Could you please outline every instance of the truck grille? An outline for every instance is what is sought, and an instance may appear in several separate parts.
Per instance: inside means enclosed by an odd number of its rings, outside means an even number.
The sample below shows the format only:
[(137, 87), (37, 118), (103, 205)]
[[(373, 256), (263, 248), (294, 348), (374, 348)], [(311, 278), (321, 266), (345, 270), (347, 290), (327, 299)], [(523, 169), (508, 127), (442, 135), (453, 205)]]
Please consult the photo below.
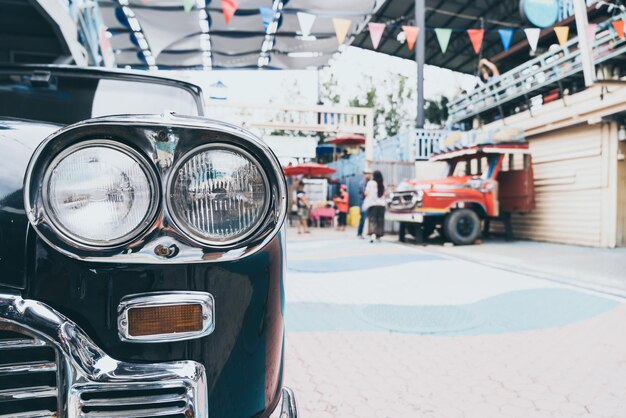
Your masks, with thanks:
[(392, 193), (390, 197), (389, 208), (396, 211), (410, 210), (414, 209), (418, 202), (418, 193), (413, 191), (409, 191), (407, 192), (396, 192)]
[(110, 418), (143, 418), (154, 417), (177, 418), (187, 418), (186, 411), (193, 412), (187, 407), (191, 401), (184, 387), (164, 388), (145, 388), (145, 384), (140, 389), (121, 390), (117, 388), (106, 390), (102, 388), (92, 389), (85, 389), (80, 395), (80, 417), (89, 418), (105, 417)]
[(58, 363), (56, 350), (45, 342), (16, 331), (9, 331), (0, 329), (0, 418), (58, 417)]

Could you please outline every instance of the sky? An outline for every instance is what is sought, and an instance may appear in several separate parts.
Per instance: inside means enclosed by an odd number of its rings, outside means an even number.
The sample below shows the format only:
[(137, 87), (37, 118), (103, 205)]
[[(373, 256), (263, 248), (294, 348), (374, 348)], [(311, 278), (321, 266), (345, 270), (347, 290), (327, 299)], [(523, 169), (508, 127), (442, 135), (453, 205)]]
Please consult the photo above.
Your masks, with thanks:
[[(371, 77), (373, 83), (383, 85), (384, 81), (392, 74), (408, 76), (412, 85), (416, 85), (416, 64), (412, 61), (354, 47), (348, 47), (335, 59), (329, 67), (319, 70), (229, 70), (167, 73), (186, 79), (203, 87), (207, 100), (214, 90), (210, 86), (219, 81), (225, 84), (227, 99), (232, 102), (253, 104), (274, 103), (300, 105), (315, 105), (318, 100), (318, 83), (323, 83), (332, 74), (337, 81), (339, 91), (344, 98), (354, 97), (362, 91), (368, 77)], [(445, 95), (452, 99), (461, 89), (470, 90), (476, 84), (474, 77), (427, 65), (424, 71), (425, 83), (424, 90), (426, 99), (435, 99)]]

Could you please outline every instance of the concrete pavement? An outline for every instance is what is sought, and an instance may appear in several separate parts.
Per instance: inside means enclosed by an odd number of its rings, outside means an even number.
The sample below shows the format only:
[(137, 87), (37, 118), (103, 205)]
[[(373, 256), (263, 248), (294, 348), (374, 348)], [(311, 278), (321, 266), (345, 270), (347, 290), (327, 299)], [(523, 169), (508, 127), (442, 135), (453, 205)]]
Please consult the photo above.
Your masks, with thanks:
[(523, 241), (506, 242), (495, 240), (487, 240), (480, 245), (472, 246), (442, 246), (438, 245), (428, 246), (428, 250), (503, 269), (557, 281), (599, 291), (626, 297), (626, 248), (607, 249), (603, 248), (593, 248), (558, 244)]
[(303, 417), (623, 417), (626, 392), (626, 309), (621, 299), (510, 271), (503, 270), (415, 247), (388, 243), (372, 244), (357, 240), (349, 233), (315, 230), (312, 234), (298, 236), (289, 231), (286, 324), (287, 329), (285, 383), (296, 391)]

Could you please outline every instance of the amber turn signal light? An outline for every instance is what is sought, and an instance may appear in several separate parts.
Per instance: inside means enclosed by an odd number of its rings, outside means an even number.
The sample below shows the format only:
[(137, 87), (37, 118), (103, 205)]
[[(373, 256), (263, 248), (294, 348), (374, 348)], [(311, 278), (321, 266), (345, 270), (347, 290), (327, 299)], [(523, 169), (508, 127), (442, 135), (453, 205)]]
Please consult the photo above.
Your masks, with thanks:
[(212, 333), (215, 327), (214, 319), (215, 315), (213, 295), (205, 292), (181, 291), (171, 291), (169, 292), (158, 292), (130, 295), (122, 298), (118, 307), (118, 331), (120, 339), (127, 342), (159, 343), (159, 342), (188, 340), (203, 337)]
[(128, 311), (128, 333), (132, 336), (141, 336), (170, 334), (192, 332), (200, 332), (203, 328), (203, 321), (202, 306), (199, 304), (186, 304), (184, 305), (157, 306), (132, 308)]

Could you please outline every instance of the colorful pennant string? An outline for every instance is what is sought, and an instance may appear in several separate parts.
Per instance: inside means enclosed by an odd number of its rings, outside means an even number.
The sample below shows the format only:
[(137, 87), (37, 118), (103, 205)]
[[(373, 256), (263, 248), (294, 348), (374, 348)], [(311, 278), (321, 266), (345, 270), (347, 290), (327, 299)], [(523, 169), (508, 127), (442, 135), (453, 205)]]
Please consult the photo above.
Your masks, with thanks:
[(271, 8), (261, 7), (263, 8), (259, 8), (260, 15), (262, 19), (265, 31), (267, 32), (269, 25), (273, 22), (275, 15), (275, 11)]
[(189, 13), (192, 9), (195, 4), (195, 0), (183, 0), (183, 7), (185, 12)]
[(612, 22), (613, 27), (619, 39), (624, 39), (625, 37), (625, 28), (624, 21), (620, 19), (621, 20), (616, 20)]
[(374, 50), (376, 50), (379, 45), (386, 26), (384, 23), (379, 23), (369, 22), (368, 27), (369, 31)]
[(569, 32), (569, 27), (567, 26), (557, 26), (553, 28), (557, 38), (560, 46), (563, 47), (565, 46), (568, 40)]
[(297, 12), (297, 17), (299, 22), (300, 28), (302, 35), (306, 37), (310, 36), (313, 25), (317, 17), (313, 14), (302, 12)]
[(333, 18), (332, 20), (338, 42), (339, 44), (343, 44), (347, 35), (347, 34), (352, 22), (348, 19), (337, 18)]
[(402, 26), (403, 32), (405, 33), (406, 37), (407, 47), (408, 45), (409, 50), (412, 50), (419, 35), (420, 30), (421, 29), (415, 26)]
[(508, 51), (511, 45), (514, 33), (514, 29), (499, 29), (498, 31), (503, 47), (504, 51)]
[(473, 47), (476, 54), (479, 54), (481, 49), (485, 31), (482, 29), (468, 29), (467, 32)]
[(528, 42), (532, 52), (535, 52), (537, 48), (541, 29), (537, 28), (525, 28), (524, 31), (526, 35)]
[(450, 40), (452, 32), (452, 30), (450, 29), (440, 28), (436, 28), (435, 31), (436, 36), (441, 50), (442, 54), (445, 54), (447, 50)]
[(238, 2), (235, 0), (223, 0), (221, 1), (222, 9), (223, 13), (226, 24), (229, 24), (238, 7)]

